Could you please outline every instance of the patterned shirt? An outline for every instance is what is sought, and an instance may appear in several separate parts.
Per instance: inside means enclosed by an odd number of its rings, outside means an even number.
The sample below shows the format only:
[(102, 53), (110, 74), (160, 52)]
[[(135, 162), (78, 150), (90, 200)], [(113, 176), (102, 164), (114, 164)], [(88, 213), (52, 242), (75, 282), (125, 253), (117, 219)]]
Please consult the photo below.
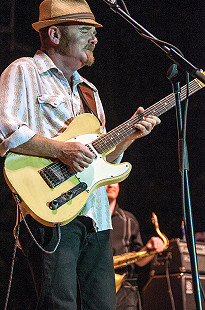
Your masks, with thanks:
[[(73, 90), (63, 74), (46, 54), (41, 51), (37, 51), (33, 58), (29, 57), (21, 58), (15, 61), (2, 73), (0, 83), (0, 155), (5, 156), (10, 149), (17, 147), (30, 139), (36, 134), (45, 137), (50, 138), (58, 136), (66, 129), (73, 118), (84, 112), (83, 105), (77, 89), (78, 84), (84, 82), (93, 90), (98, 116), (102, 124), (101, 129), (105, 134), (105, 116), (98, 92), (95, 86), (79, 75), (77, 71), (73, 74)], [(80, 214), (92, 218), (97, 231), (108, 229), (112, 228), (109, 206), (106, 191), (104, 187), (100, 187), (92, 192)], [(122, 155), (114, 162), (119, 164)]]

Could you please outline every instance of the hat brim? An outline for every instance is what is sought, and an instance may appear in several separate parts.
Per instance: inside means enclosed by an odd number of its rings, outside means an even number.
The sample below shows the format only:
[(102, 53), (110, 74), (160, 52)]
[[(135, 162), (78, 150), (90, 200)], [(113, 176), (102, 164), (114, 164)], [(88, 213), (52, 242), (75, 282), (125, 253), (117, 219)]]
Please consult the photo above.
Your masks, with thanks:
[(38, 33), (40, 29), (54, 25), (60, 24), (63, 23), (71, 23), (83, 24), (90, 25), (96, 27), (103, 27), (103, 26), (95, 21), (96, 20), (90, 19), (51, 19), (53, 20), (48, 20), (40, 21), (33, 23), (32, 26)]

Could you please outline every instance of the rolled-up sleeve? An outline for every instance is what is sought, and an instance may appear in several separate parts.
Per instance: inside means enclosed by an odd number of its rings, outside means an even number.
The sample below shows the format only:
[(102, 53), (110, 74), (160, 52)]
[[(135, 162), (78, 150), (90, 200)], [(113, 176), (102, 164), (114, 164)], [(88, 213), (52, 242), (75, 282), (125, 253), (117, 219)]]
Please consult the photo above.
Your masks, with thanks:
[(13, 63), (2, 73), (0, 80), (0, 155), (3, 156), (10, 150), (8, 149), (14, 148), (26, 142), (34, 136), (35, 132), (31, 130), (28, 126), (27, 94), (27, 89), (25, 83), (25, 79), (23, 70), (21, 66)]

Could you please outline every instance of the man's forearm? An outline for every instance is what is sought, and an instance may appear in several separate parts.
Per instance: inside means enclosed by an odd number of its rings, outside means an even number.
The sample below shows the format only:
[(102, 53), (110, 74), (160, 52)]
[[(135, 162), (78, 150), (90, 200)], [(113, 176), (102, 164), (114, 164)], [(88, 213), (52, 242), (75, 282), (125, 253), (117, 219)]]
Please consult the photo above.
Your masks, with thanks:
[(26, 155), (31, 155), (41, 157), (57, 158), (58, 159), (68, 166), (72, 173), (81, 172), (91, 164), (95, 155), (83, 144), (79, 142), (64, 142), (46, 138), (36, 135), (25, 143), (11, 150), (13, 152)]
[(26, 155), (30, 155), (42, 157), (46, 157), (57, 158), (60, 156), (59, 152), (60, 144), (61, 142), (46, 138), (36, 135), (31, 138), (31, 139), (15, 148), (11, 149), (11, 151), (17, 153)]
[[(137, 265), (141, 267), (145, 266), (146, 265), (154, 258), (155, 254), (152, 254), (152, 255), (145, 257), (140, 260), (136, 262), (136, 266)], [(145, 251), (148, 249), (145, 247), (141, 249), (141, 251)]]
[(123, 140), (122, 142), (117, 145), (113, 152), (109, 153), (106, 157), (106, 160), (111, 163), (112, 162), (122, 154), (135, 140)]

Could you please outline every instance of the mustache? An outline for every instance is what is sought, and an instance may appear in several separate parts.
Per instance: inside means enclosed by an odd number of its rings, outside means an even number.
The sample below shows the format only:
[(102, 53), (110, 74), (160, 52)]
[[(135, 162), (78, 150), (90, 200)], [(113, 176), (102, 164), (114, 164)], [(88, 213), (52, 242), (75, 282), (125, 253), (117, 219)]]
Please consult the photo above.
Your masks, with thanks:
[(92, 52), (94, 51), (95, 47), (95, 45), (91, 43), (88, 44), (82, 49), (87, 50), (88, 50)]

